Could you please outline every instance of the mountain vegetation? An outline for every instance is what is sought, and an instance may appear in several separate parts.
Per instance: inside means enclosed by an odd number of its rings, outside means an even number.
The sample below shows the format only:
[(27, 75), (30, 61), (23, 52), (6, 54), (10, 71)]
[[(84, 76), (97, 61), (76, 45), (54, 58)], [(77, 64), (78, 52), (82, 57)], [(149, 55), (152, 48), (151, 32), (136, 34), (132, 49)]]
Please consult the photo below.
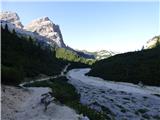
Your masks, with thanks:
[(2, 39), (1, 43), (2, 45), (2, 83), (7, 84), (19, 84), (24, 78), (29, 77), (34, 77), (40, 74), (50, 75), (48, 76), (60, 74), (61, 70), (65, 67), (64, 66), (71, 62), (70, 68), (87, 67), (89, 66), (86, 64), (91, 64), (92, 61), (81, 58), (75, 54), (62, 48), (63, 49), (60, 48), (56, 50), (47, 46), (42, 46), (40, 42), (38, 42), (30, 37), (26, 37), (18, 36), (15, 31), (14, 28), (12, 32), (8, 31), (8, 27), (6, 23), (5, 28), (1, 27)]
[(143, 51), (130, 52), (116, 55), (107, 59), (102, 60), (97, 62), (93, 65), (92, 69), (88, 74), (88, 75), (101, 77), (102, 78), (106, 80), (116, 81), (121, 82), (129, 82), (137, 84), (140, 82), (144, 83), (142, 84), (151, 85), (160, 86), (160, 44), (157, 43), (155, 47), (151, 49), (141, 50)]
[(17, 36), (15, 31), (11, 32), (8, 30), (8, 26), (6, 24), (5, 28), (2, 28), (1, 26), (1, 30), (2, 42), (1, 40), (2, 48), (2, 83), (9, 84), (16, 84), (20, 83), (23, 79), (25, 77), (33, 77), (39, 75), (37, 74), (54, 75), (59, 74), (60, 72), (67, 63), (64, 61), (60, 60), (55, 57), (55, 52), (50, 50), (49, 48), (42, 48), (39, 43), (35, 42), (30, 36), (29, 38), (21, 37)]
[(73, 62), (78, 62), (87, 64), (91, 65), (96, 61), (93, 59), (88, 59), (81, 57), (74, 52), (64, 48), (57, 48), (56, 51), (56, 57), (59, 58), (64, 59), (62, 60), (67, 60)]

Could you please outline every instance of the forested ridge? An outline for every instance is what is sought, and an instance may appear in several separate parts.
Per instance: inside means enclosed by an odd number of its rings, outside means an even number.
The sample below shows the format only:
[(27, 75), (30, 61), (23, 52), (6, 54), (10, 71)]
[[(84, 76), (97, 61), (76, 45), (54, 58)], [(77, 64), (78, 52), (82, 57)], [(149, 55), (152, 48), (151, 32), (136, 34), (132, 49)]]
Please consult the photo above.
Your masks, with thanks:
[[(68, 55), (71, 55), (75, 58), (67, 62), (67, 59), (57, 58), (56, 57), (56, 50), (47, 46), (42, 46), (42, 44), (36, 40), (35, 40), (30, 37), (28, 37), (18, 36), (14, 29), (11, 33), (8, 29), (8, 27), (6, 23), (5, 28), (1, 27), (1, 37), (2, 53), (1, 51), (2, 59), (2, 63), (1, 61), (2, 67), (1, 66), (2, 74), (2, 83), (7, 84), (18, 84), (23, 81), (24, 78), (29, 77), (33, 78), (34, 77), (40, 75), (38, 74), (43, 74), (51, 76), (55, 75), (60, 74), (61, 70), (69, 63), (71, 63), (70, 68), (81, 67), (87, 67), (88, 65), (83, 63), (79, 63), (82, 61), (78, 61), (75, 59), (78, 59), (71, 54)], [(59, 53), (59, 55), (64, 56), (64, 53)]]
[(62, 60), (67, 60), (73, 62), (78, 62), (90, 65), (91, 65), (96, 61), (93, 59), (87, 59), (83, 57), (81, 57), (74, 52), (70, 50), (63, 48), (57, 48), (56, 51), (56, 57), (59, 58), (64, 59)]
[(87, 74), (92, 76), (96, 76), (106, 79), (104, 80), (109, 80), (122, 82), (129, 82), (137, 84), (140, 82), (141, 82), (144, 84), (151, 85), (160, 86), (160, 44), (157, 43), (155, 47), (153, 49), (149, 49), (138, 51), (125, 53), (116, 55), (107, 59), (102, 60), (97, 62), (93, 65), (92, 70)]
[(12, 82), (16, 84), (20, 82), (24, 77), (33, 77), (39, 75), (37, 74), (55, 75), (60, 73), (60, 72), (67, 63), (64, 61), (60, 60), (55, 57), (55, 52), (48, 48), (43, 48), (34, 40), (30, 37), (27, 38), (23, 37), (19, 37), (14, 30), (11, 33), (8, 29), (8, 26), (6, 25), (4, 29), (1, 26), (1, 33), (2, 41), (1, 39), (2, 49), (2, 83), (8, 83)]

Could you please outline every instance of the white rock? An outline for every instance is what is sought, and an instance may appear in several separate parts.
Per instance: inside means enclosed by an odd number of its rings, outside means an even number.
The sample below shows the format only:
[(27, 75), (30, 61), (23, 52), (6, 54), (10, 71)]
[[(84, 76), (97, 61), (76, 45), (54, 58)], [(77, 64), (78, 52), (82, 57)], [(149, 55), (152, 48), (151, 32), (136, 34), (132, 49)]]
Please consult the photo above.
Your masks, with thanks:
[(23, 26), (21, 22), (20, 23), (20, 19), (18, 15), (16, 14), (18, 13), (7, 11), (4, 11), (0, 12), (0, 19), (6, 21), (7, 21), (13, 24), (18, 28), (23, 28)]
[(158, 36), (156, 36), (149, 40), (147, 42), (144, 46), (144, 49), (148, 49), (153, 48), (156, 44), (158, 40), (160, 43), (160, 35)]
[(48, 17), (41, 17), (43, 18), (39, 18), (35, 20), (34, 20), (25, 27), (24, 29), (40, 34), (40, 35), (50, 39), (55, 42), (56, 42), (59, 47), (65, 47), (66, 45), (64, 44), (61, 32), (59, 26), (54, 24)]
[(12, 32), (13, 29), (15, 29), (15, 30), (19, 35), (27, 37), (31, 36), (34, 39), (38, 40), (39, 42), (47, 44), (53, 47), (57, 46), (58, 47), (65, 47), (66, 45), (64, 44), (61, 32), (59, 26), (54, 24), (48, 17), (39, 18), (35, 20), (33, 20), (30, 24), (25, 27), (23, 27), (22, 22), (21, 24), (20, 19), (17, 13), (8, 11), (2, 11), (4, 12), (0, 12), (0, 19), (2, 27), (4, 27), (6, 23), (8, 25), (8, 29)]

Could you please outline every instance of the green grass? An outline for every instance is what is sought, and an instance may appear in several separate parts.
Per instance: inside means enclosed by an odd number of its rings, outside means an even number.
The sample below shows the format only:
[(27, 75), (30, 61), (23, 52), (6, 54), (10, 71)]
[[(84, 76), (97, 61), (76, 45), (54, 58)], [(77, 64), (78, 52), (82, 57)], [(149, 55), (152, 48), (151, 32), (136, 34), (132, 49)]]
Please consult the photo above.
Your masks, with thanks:
[(64, 104), (76, 110), (77, 112), (77, 113), (86, 115), (87, 116), (91, 119), (89, 120), (108, 120), (112, 119), (108, 116), (108, 113), (104, 112), (99, 112), (90, 108), (86, 105), (82, 105), (79, 101), (80, 101), (80, 96), (81, 95), (77, 94), (76, 90), (73, 85), (72, 85), (68, 83), (66, 78), (65, 77), (62, 77), (58, 78), (49, 80), (51, 81), (33, 82), (35, 83), (25, 85), (25, 87), (50, 87), (52, 90), (54, 96), (57, 100), (63, 104)]

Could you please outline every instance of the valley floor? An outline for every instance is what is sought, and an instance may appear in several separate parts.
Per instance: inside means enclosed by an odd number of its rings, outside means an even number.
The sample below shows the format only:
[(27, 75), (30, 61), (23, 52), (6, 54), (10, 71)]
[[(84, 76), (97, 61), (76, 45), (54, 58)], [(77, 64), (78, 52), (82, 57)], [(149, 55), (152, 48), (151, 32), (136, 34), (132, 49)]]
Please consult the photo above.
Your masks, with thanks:
[[(66, 76), (69, 80), (68, 82), (72, 84), (76, 88), (78, 93), (81, 95), (80, 100), (81, 103), (86, 105), (98, 111), (102, 111), (108, 114), (112, 118), (116, 120), (147, 120), (147, 119), (158, 120), (160, 119), (160, 87), (144, 86), (140, 86), (129, 83), (119, 82), (114, 82), (108, 81), (95, 77), (84, 76), (91, 69), (73, 69), (68, 72)], [(46, 87), (33, 87), (23, 88), (23, 85), (27, 83), (24, 83), (20, 85), (22, 87), (14, 87), (2, 85), (2, 116), (1, 114), (3, 120), (80, 120), (89, 120), (82, 117), (84, 116), (79, 115), (72, 109), (66, 106), (61, 105), (56, 103), (55, 101), (49, 104), (45, 112), (45, 105), (41, 103), (42, 96), (43, 94), (51, 92), (51, 89)], [(59, 76), (65, 76), (65, 71), (66, 73), (67, 65)], [(38, 79), (37, 81), (43, 81), (50, 80), (50, 78), (46, 78), (42, 79)], [(35, 81), (30, 81), (28, 83), (32, 83)]]
[(78, 120), (79, 115), (72, 109), (66, 106), (64, 106), (57, 104), (53, 102), (47, 107), (47, 111), (44, 111), (45, 106), (40, 102), (42, 96), (40, 95), (47, 93), (51, 91), (49, 88), (37, 87), (23, 88), (25, 89), (15, 87), (7, 86), (2, 85), (2, 120)]
[(78, 92), (81, 96), (81, 103), (90, 106), (90, 107), (98, 110), (99, 111), (103, 110), (105, 112), (111, 115), (111, 118), (113, 115), (113, 119), (120, 120), (118, 119), (131, 120), (137, 120), (146, 119), (159, 120), (160, 118), (160, 87), (142, 86), (135, 85), (130, 83), (118, 82), (113, 82), (104, 80), (96, 77), (92, 77), (86, 76), (84, 75), (91, 69), (74, 69), (70, 71), (69, 71), (67, 75), (68, 80), (69, 78), (69, 83), (70, 83), (75, 86)]

